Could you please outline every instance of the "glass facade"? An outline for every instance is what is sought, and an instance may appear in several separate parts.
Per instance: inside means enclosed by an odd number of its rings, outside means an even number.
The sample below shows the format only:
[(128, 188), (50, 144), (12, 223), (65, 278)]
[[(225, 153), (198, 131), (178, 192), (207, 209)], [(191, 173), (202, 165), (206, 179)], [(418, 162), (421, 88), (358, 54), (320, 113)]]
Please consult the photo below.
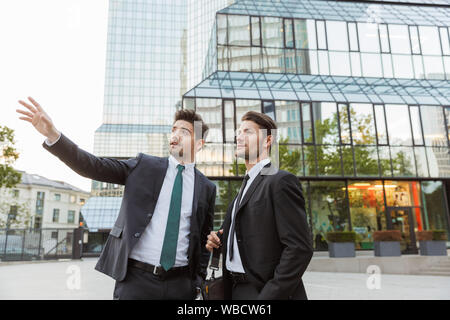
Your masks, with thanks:
[(278, 152), (272, 159), (280, 168), (294, 173), (301, 180), (315, 249), (327, 251), (326, 232), (352, 230), (357, 233), (357, 249), (373, 249), (373, 231), (398, 228), (403, 234), (402, 248), (404, 252), (413, 252), (414, 232), (422, 230), (443, 229), (449, 232), (449, 215), (445, 184), (450, 178), (450, 141), (449, 137), (450, 95), (449, 42), (450, 4), (445, 1), (430, 1), (420, 4), (414, 1), (403, 1), (402, 5), (348, 1), (307, 0), (303, 1), (283, 0), (275, 2), (266, 0), (241, 0), (217, 12), (215, 26), (216, 37), (211, 41), (207, 59), (211, 72), (183, 96), (183, 107), (195, 109), (214, 124), (207, 145), (197, 161), (198, 168), (216, 182), (218, 189), (216, 204), (216, 229), (219, 226), (227, 205), (236, 193), (245, 170), (244, 164), (234, 158), (235, 139), (233, 133), (239, 125), (243, 114), (250, 110), (262, 112), (273, 118), (278, 124)]

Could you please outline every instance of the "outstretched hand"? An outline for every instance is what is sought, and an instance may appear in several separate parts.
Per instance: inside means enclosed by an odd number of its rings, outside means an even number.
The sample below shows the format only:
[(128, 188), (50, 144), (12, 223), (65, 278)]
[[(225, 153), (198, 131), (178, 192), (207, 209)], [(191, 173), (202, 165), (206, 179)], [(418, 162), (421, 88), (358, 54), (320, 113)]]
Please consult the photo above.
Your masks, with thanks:
[(25, 107), (30, 111), (26, 111), (19, 109), (15, 111), (25, 116), (19, 117), (19, 119), (30, 122), (36, 129), (39, 132), (43, 135), (48, 138), (49, 142), (51, 143), (57, 140), (60, 135), (60, 133), (55, 127), (51, 119), (48, 115), (43, 109), (32, 97), (28, 97), (28, 100), (33, 104), (31, 105), (21, 100), (17, 101), (23, 106)]

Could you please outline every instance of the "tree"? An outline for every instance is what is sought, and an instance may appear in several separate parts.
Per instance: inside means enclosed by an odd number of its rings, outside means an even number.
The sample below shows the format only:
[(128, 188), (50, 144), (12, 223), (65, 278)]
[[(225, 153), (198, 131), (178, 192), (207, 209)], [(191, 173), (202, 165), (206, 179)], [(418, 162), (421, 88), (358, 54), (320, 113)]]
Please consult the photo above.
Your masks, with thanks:
[(14, 130), (9, 128), (5, 126), (0, 126), (0, 188), (2, 187), (11, 188), (18, 184), (21, 180), (21, 173), (16, 171), (11, 165), (19, 158), (19, 154), (14, 147), (15, 142), (14, 139)]

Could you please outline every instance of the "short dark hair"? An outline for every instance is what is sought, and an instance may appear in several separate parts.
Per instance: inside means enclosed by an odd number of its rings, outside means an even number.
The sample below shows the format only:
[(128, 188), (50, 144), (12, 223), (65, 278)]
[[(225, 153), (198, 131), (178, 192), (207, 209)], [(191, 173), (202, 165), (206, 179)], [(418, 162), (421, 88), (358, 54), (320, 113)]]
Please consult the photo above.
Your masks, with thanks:
[(187, 121), (187, 122), (191, 123), (194, 128), (195, 133), (195, 129), (194, 122), (198, 121), (201, 122), (202, 129), (201, 136), (202, 137), (193, 137), (197, 140), (198, 139), (205, 139), (209, 128), (200, 115), (193, 110), (191, 109), (180, 109), (175, 113), (174, 122), (174, 123), (179, 120)]
[(252, 121), (256, 123), (260, 128), (261, 129), (266, 129), (267, 131), (267, 136), (272, 135), (272, 130), (276, 130), (277, 128), (276, 124), (272, 118), (265, 114), (253, 111), (249, 111), (242, 116), (241, 121)]

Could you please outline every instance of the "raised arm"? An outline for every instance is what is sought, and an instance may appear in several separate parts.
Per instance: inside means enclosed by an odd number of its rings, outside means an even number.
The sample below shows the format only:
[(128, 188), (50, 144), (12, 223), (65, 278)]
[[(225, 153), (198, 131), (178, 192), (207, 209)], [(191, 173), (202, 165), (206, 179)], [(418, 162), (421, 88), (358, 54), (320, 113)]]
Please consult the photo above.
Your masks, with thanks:
[(81, 149), (74, 143), (57, 130), (51, 119), (43, 109), (33, 98), (29, 97), (30, 104), (19, 99), (20, 104), (27, 108), (28, 111), (17, 109), (16, 111), (24, 116), (19, 119), (29, 122), (34, 126), (36, 130), (47, 138), (43, 145), (43, 147), (56, 156), (73, 170), (83, 176), (94, 180), (118, 184), (125, 184), (128, 176), (137, 164), (142, 154), (138, 157), (126, 160), (120, 160), (108, 158), (97, 157), (88, 152)]

